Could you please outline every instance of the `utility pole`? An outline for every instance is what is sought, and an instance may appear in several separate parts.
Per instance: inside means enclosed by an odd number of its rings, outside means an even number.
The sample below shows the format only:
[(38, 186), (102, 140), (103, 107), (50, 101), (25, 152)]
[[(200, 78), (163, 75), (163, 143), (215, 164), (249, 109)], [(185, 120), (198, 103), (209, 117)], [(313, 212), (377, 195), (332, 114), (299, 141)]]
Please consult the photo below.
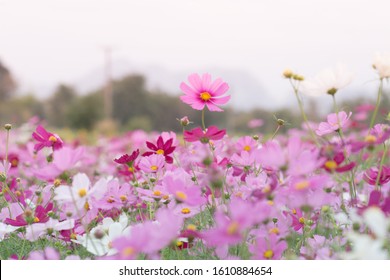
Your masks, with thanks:
[(105, 67), (104, 66), (105, 70), (104, 69), (105, 74), (105, 78), (104, 99), (104, 111), (105, 119), (107, 120), (111, 120), (112, 116), (113, 103), (112, 98), (113, 93), (112, 90), (112, 51), (111, 47), (104, 47)]

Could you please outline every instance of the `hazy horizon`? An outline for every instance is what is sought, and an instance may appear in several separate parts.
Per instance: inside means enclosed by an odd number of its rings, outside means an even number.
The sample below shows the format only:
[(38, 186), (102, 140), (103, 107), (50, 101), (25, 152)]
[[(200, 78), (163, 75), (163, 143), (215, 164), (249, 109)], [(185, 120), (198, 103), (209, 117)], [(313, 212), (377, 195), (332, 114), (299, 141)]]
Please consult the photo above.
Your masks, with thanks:
[(343, 99), (356, 92), (366, 92), (373, 99), (376, 94), (375, 72), (371, 68), (373, 55), (377, 52), (390, 51), (390, 39), (387, 35), (389, 27), (385, 23), (390, 6), (390, 2), (382, 0), (365, 1), (307, 0), (285, 1), (280, 0), (268, 1), (191, 0), (145, 1), (72, 0), (62, 1), (39, 0), (35, 1), (12, 0), (0, 0), (0, 60), (10, 69), (20, 86), (20, 92), (30, 91), (45, 97), (59, 82), (81, 87), (103, 80), (104, 47), (111, 46), (114, 77), (124, 75), (126, 70), (142, 72), (152, 79), (151, 86), (159, 87), (163, 90), (179, 92), (178, 85), (191, 72), (209, 72), (215, 77), (220, 76), (232, 86), (232, 105), (238, 108), (247, 109), (261, 105), (266, 108), (281, 107), (294, 102), (289, 83), (281, 78), (281, 73), (286, 68), (290, 68), (310, 78), (322, 69), (343, 61), (356, 74), (354, 82), (340, 95)]

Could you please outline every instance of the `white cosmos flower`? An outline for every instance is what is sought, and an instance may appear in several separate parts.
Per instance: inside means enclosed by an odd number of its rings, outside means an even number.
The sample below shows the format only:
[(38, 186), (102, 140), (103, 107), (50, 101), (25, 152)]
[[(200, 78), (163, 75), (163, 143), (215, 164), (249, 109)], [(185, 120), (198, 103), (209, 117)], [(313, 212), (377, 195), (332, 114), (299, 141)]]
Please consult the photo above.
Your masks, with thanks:
[(319, 96), (325, 94), (329, 94), (333, 95), (339, 90), (345, 87), (350, 84), (353, 78), (353, 73), (349, 71), (345, 65), (341, 64), (337, 64), (334, 68), (329, 68), (325, 69), (321, 72), (313, 79), (306, 80), (302, 82), (301, 87), (302, 92), (307, 95), (312, 96)]
[(354, 232), (350, 232), (347, 237), (352, 243), (352, 251), (341, 255), (346, 259), (351, 259), (374, 260), (384, 260), (388, 258), (387, 252), (383, 248), (383, 240), (375, 239), (368, 235), (362, 234), (358, 234)]
[(127, 227), (128, 219), (126, 215), (122, 214), (120, 217), (118, 222), (114, 222), (111, 218), (107, 218), (103, 219), (102, 223), (91, 230), (89, 234), (79, 235), (77, 236), (77, 240), (71, 240), (74, 242), (82, 245), (91, 253), (98, 256), (102, 256), (106, 255), (109, 256), (113, 255), (117, 253), (117, 249), (111, 248), (112, 241), (123, 235), (129, 235), (131, 228)]
[(10, 233), (16, 230), (17, 229), (19, 228), (17, 227), (16, 227), (2, 223), (0, 223), (0, 241), (2, 241), (5, 235), (6, 234)]
[(26, 234), (26, 239), (30, 241), (34, 241), (38, 240), (40, 236), (42, 236), (46, 235), (48, 230), (58, 231), (71, 229), (74, 227), (75, 223), (73, 219), (67, 220), (61, 222), (57, 220), (53, 219), (48, 219), (50, 220), (45, 223), (35, 223), (28, 226), (27, 225)]
[(373, 66), (375, 68), (378, 73), (381, 79), (382, 78), (390, 78), (390, 53), (377, 53), (374, 55)]
[(365, 211), (363, 215), (364, 221), (377, 238), (380, 239), (385, 240), (388, 233), (389, 228), (390, 224), (390, 220), (386, 218), (385, 214), (379, 208), (375, 207), (371, 207)]
[(100, 198), (104, 193), (106, 191), (107, 181), (105, 178), (101, 178), (92, 188), (91, 183), (89, 179), (86, 174), (82, 173), (77, 173), (73, 178), (72, 187), (65, 185), (61, 185), (55, 189), (55, 195), (54, 199), (61, 203), (69, 203), (67, 202), (75, 203), (78, 209), (80, 209), (84, 206), (87, 201), (89, 197), (96, 194), (97, 198)]

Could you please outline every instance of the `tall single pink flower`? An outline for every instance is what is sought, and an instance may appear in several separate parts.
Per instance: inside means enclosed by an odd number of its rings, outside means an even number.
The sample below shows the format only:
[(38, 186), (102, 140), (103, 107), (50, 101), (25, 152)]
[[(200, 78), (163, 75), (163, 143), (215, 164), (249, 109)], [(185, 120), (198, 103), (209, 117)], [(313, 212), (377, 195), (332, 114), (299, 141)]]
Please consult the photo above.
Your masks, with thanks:
[(222, 139), (225, 135), (226, 134), (226, 130), (219, 130), (218, 127), (214, 126), (210, 126), (206, 131), (204, 131), (199, 127), (196, 128), (190, 131), (185, 131), (184, 134), (184, 140), (188, 142), (194, 142), (199, 141), (205, 144), (209, 143), (210, 140), (218, 140)]
[(61, 149), (63, 145), (63, 142), (59, 136), (55, 134), (46, 131), (40, 124), (33, 133), (32, 136), (35, 140), (39, 142), (34, 146), (34, 150), (37, 152), (44, 148), (45, 147), (52, 147), (54, 151), (55, 150)]
[(347, 113), (343, 111), (342, 111), (338, 113), (338, 116), (334, 113), (328, 115), (327, 118), (327, 122), (322, 122), (320, 123), (318, 128), (316, 131), (317, 135), (321, 136), (332, 133), (346, 126), (352, 114), (352, 112), (350, 112), (348, 116)]
[(221, 96), (226, 93), (229, 88), (228, 84), (224, 82), (219, 78), (214, 81), (211, 80), (211, 75), (206, 73), (201, 77), (197, 74), (192, 74), (188, 77), (189, 85), (183, 82), (181, 83), (180, 88), (186, 95), (179, 97), (183, 102), (190, 105), (194, 109), (199, 110), (203, 110), (205, 106), (211, 111), (217, 111), (219, 112), (224, 111), (216, 105), (224, 105), (229, 101), (231, 96)]

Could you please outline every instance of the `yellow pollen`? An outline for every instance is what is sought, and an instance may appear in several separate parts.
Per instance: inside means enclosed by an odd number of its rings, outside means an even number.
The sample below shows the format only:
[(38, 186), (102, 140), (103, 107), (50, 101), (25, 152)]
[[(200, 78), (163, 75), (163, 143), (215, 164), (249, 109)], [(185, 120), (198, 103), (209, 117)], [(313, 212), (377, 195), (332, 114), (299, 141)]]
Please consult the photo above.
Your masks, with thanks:
[(302, 190), (308, 188), (310, 184), (309, 181), (308, 181), (304, 180), (306, 181), (302, 181), (295, 184), (295, 189), (300, 190)]
[(196, 231), (197, 229), (195, 225), (191, 224), (190, 223), (187, 227), (188, 230)]
[(304, 224), (305, 222), (305, 218), (304, 217), (300, 217), (299, 219), (299, 223)]
[(164, 155), (164, 150), (160, 149), (159, 148), (156, 152), (156, 154), (163, 155)]
[(183, 246), (183, 242), (181, 241), (176, 241), (176, 246), (179, 247)]
[(15, 194), (18, 198), (19, 197), (23, 194), (21, 192), (17, 190), (16, 192), (15, 190)]
[(52, 135), (52, 136), (49, 137), (49, 141), (54, 143), (57, 142), (57, 138), (56, 137)]
[(266, 185), (262, 190), (263, 193), (269, 193), (271, 190), (271, 186), (270, 185)]
[(272, 250), (269, 250), (265, 251), (263, 255), (265, 257), (263, 258), (270, 259), (274, 256), (274, 252)]
[(127, 200), (127, 196), (126, 195), (122, 195), (119, 197), (122, 202), (128, 201)]
[(376, 136), (369, 134), (371, 135), (367, 135), (365, 138), (365, 142), (371, 143), (375, 143), (377, 141), (377, 137), (374, 137)]
[(182, 214), (188, 214), (192, 211), (188, 208), (183, 208), (181, 211)]
[(35, 217), (34, 220), (35, 223), (37, 223), (41, 220), (37, 217)]
[(236, 195), (234, 196), (242, 198), (243, 194), (242, 192), (238, 192), (234, 194)]
[(209, 92), (203, 92), (200, 94), (200, 98), (204, 101), (207, 101), (211, 99), (211, 96)]
[(79, 188), (78, 194), (80, 198), (81, 196), (81, 198), (85, 196), (86, 196), (87, 192), (88, 191), (84, 188), (80, 189)]
[(14, 167), (16, 167), (18, 165), (19, 161), (17, 159), (13, 159), (11, 162), (11, 166)]
[(234, 235), (238, 233), (239, 231), (239, 224), (237, 222), (234, 222), (230, 223), (230, 224), (227, 229), (227, 233), (230, 235)]
[(177, 191), (176, 194), (176, 198), (182, 201), (185, 201), (187, 199), (187, 195), (184, 193), (180, 191)]
[(272, 228), (269, 230), (270, 235), (271, 234), (277, 234), (277, 236), (280, 232), (278, 228), (276, 227)]
[(134, 172), (134, 168), (132, 167), (128, 167), (128, 171), (132, 173)]
[(158, 166), (154, 165), (153, 165), (149, 168), (153, 171), (157, 171), (158, 170)]
[(70, 238), (70, 239), (77, 240), (77, 235), (75, 233), (71, 233)]
[(163, 198), (164, 199), (166, 200), (169, 199), (169, 195), (164, 195)]
[(162, 191), (156, 190), (153, 192), (154, 197), (155, 196), (161, 196), (162, 193), (160, 192)]
[(127, 247), (122, 250), (122, 254), (126, 257), (133, 255), (135, 251), (132, 247)]
[(111, 195), (107, 200), (108, 203), (112, 203), (116, 201), (114, 199)]
[(338, 164), (333, 160), (329, 161), (326, 161), (325, 163), (325, 167), (331, 170), (333, 170), (337, 168)]
[(268, 205), (273, 206), (274, 204), (275, 203), (271, 200), (268, 200), (267, 203)]
[(91, 210), (90, 209), (90, 206), (88, 202), (87, 201), (84, 205), (84, 209), (87, 211)]
[(291, 211), (294, 215), (298, 213), (297, 212), (296, 209), (292, 209)]
[(61, 185), (61, 180), (59, 179), (55, 179), (53, 183), (54, 186), (57, 187)]
[(246, 145), (246, 147), (245, 145), (243, 149), (246, 151), (250, 151), (251, 149), (252, 148), (248, 145)]

